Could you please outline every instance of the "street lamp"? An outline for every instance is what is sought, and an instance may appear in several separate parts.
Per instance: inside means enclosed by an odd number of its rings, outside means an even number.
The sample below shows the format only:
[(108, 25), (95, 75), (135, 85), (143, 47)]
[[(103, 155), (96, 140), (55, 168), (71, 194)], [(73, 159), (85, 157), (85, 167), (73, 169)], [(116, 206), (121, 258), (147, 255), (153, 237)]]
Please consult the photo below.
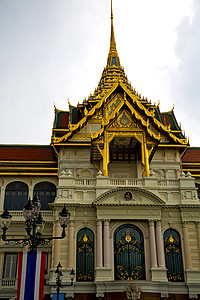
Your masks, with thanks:
[(15, 238), (7, 239), (6, 233), (11, 222), (12, 217), (9, 213), (7, 207), (4, 211), (0, 216), (0, 224), (3, 231), (2, 237), (3, 241), (13, 241), (23, 246), (29, 245), (30, 251), (35, 252), (38, 246), (46, 244), (52, 240), (57, 239), (63, 239), (66, 235), (65, 230), (70, 220), (70, 214), (65, 205), (62, 210), (59, 214), (59, 221), (62, 228), (62, 232), (60, 237), (42, 237), (42, 232), (44, 228), (45, 222), (42, 217), (40, 210), (41, 206), (41, 203), (37, 195), (35, 195), (32, 201), (30, 197), (26, 204), (23, 210), (25, 221), (26, 226), (25, 229), (29, 237), (28, 238), (16, 239)]
[(73, 284), (74, 279), (75, 277), (75, 273), (73, 269), (71, 270), (70, 275), (71, 283), (67, 285), (62, 285), (62, 281), (61, 278), (63, 275), (62, 270), (61, 272), (62, 266), (59, 261), (55, 273), (57, 274), (56, 281), (57, 296), (57, 300), (59, 300), (59, 297), (60, 289), (67, 286), (72, 286)]

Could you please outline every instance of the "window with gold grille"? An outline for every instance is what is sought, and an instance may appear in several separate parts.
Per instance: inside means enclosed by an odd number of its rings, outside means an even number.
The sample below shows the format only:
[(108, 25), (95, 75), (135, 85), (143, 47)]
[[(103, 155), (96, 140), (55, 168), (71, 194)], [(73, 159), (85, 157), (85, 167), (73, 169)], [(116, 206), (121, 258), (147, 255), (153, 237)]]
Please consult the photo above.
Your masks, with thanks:
[(89, 229), (87, 228), (83, 228), (78, 232), (77, 239), (77, 244), (76, 265), (76, 280), (79, 281), (93, 281), (94, 279), (94, 236), (93, 232)]
[(140, 229), (135, 226), (131, 225), (123, 225), (116, 229), (114, 236), (114, 252), (115, 274), (115, 280), (145, 280), (145, 270), (144, 247), (144, 242), (143, 235)]
[(184, 280), (183, 269), (182, 255), (180, 237), (179, 233), (175, 230), (173, 229), (169, 229), (165, 231), (164, 236), (164, 242), (165, 260), (167, 271), (168, 280), (171, 281), (177, 282), (178, 281), (182, 281)]

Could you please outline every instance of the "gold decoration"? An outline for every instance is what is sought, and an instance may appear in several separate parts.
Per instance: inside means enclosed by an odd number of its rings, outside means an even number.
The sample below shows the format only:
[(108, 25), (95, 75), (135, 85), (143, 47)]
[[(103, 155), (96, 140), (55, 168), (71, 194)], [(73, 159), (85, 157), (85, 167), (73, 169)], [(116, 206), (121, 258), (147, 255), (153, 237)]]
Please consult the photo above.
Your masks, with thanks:
[(86, 236), (86, 232), (83, 238), (84, 243), (87, 243), (88, 239), (87, 234)]
[(125, 238), (125, 240), (129, 243), (131, 240), (131, 236), (129, 235), (128, 234)]
[(169, 241), (171, 243), (175, 242), (174, 241), (174, 237), (173, 239), (172, 234), (170, 234)]

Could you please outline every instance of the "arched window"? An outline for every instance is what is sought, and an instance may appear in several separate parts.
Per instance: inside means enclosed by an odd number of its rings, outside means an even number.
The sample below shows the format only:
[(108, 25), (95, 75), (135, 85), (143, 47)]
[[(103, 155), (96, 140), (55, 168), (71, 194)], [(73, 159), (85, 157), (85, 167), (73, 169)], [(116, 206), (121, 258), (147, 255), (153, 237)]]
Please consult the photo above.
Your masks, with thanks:
[(40, 182), (34, 186), (34, 191), (33, 193), (34, 195), (37, 194), (41, 202), (41, 209), (44, 210), (48, 210), (49, 208), (48, 202), (49, 203), (50, 203), (54, 202), (56, 195), (56, 187), (53, 183), (47, 182)]
[(179, 233), (175, 230), (173, 229), (169, 229), (165, 231), (164, 236), (164, 243), (165, 259), (167, 271), (168, 280), (171, 281), (183, 281), (184, 279), (183, 270), (182, 255), (180, 237)]
[(94, 236), (93, 232), (89, 229), (87, 228), (83, 228), (78, 232), (77, 239), (77, 244), (76, 265), (76, 277), (77, 281), (93, 281), (94, 279)]
[(27, 184), (24, 183), (19, 181), (16, 181), (11, 183), (6, 186), (4, 202), (4, 209), (7, 208), (9, 209), (7, 210), (22, 210), (26, 203), (28, 199), (28, 188)]
[(200, 199), (200, 184), (199, 183), (195, 183), (195, 185), (197, 189), (198, 198)]
[(114, 253), (115, 275), (115, 280), (134, 280), (145, 279), (145, 270), (144, 247), (144, 242), (143, 235), (140, 229), (135, 226), (131, 225), (123, 225), (116, 229), (114, 236)]

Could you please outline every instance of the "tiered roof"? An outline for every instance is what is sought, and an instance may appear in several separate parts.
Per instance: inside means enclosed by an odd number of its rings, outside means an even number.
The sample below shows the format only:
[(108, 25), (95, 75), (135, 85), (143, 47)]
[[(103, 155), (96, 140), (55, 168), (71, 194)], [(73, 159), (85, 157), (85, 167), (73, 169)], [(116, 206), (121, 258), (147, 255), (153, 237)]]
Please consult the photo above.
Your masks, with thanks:
[[(159, 109), (159, 105), (153, 104), (143, 97), (133, 88), (126, 75), (124, 69), (121, 65), (116, 46), (113, 22), (112, 0), (111, 2), (111, 28), (110, 47), (108, 55), (106, 67), (104, 69), (98, 85), (93, 94), (92, 94), (80, 104), (76, 106), (69, 105), (69, 111), (62, 111), (55, 109), (55, 117), (52, 135), (52, 144), (57, 144), (65, 142), (74, 134), (81, 130), (95, 113), (98, 113), (101, 107), (103, 107), (111, 94), (120, 87), (129, 97), (130, 102), (132, 101), (133, 106), (137, 106), (138, 110), (142, 111), (143, 114), (148, 126), (153, 126), (163, 134), (166, 136), (165, 143), (161, 139), (159, 144), (177, 144), (181, 145), (188, 148), (188, 144), (187, 140), (183, 134), (181, 129), (176, 120), (173, 110), (166, 113), (161, 113)], [(148, 125), (149, 120), (152, 125)], [(91, 142), (91, 137), (87, 139)], [(103, 118), (105, 124), (105, 115)]]

